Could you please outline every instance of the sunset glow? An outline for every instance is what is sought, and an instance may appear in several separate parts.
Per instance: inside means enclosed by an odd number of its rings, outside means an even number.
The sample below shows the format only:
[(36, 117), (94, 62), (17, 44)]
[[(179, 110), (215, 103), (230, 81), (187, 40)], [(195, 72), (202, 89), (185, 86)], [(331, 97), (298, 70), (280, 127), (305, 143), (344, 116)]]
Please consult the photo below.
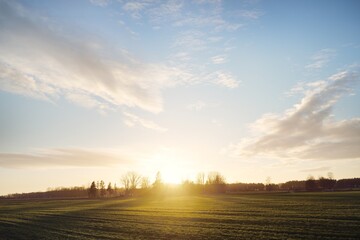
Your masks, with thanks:
[(60, 1), (0, 0), (0, 195), (16, 192), (40, 191), (59, 186), (89, 186), (94, 179), (121, 184), (120, 177), (127, 172), (133, 171), (149, 178), (151, 185), (159, 171), (164, 182), (180, 183), (186, 180), (196, 181), (197, 173), (217, 171), (224, 175), (228, 182), (265, 182), (268, 176), (276, 183), (292, 180), (303, 180), (310, 176), (325, 176), (331, 171), (336, 178), (360, 177), (360, 79), (359, 75), (360, 59), (360, 1), (331, 1), (165, 0), (64, 0)]

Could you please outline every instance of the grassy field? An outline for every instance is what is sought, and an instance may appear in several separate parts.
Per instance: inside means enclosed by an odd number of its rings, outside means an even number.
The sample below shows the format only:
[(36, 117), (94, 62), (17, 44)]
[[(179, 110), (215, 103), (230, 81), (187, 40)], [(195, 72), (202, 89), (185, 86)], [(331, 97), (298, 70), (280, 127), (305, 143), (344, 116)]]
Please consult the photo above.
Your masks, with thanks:
[(300, 193), (254, 194), (212, 196), (177, 196), (161, 198), (146, 198), (95, 200), (0, 200), (0, 239), (360, 239), (360, 192), (345, 192), (343, 193)]

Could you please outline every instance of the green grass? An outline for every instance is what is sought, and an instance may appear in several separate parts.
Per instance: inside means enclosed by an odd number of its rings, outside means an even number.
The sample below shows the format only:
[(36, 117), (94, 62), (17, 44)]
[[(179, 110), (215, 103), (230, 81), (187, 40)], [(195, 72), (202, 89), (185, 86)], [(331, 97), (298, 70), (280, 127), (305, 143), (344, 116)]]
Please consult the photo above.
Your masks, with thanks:
[(214, 196), (183, 196), (159, 198), (142, 198), (98, 200), (18, 200), (14, 201), (6, 200), (0, 200), (0, 239), (360, 239), (360, 192), (345, 192), (343, 193), (306, 193), (250, 194)]

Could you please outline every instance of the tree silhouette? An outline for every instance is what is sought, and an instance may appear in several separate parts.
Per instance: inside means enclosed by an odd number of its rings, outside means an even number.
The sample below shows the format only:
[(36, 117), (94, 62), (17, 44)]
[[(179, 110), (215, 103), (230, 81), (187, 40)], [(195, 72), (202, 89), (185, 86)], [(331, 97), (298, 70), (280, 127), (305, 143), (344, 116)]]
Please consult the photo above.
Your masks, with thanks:
[(210, 172), (207, 177), (207, 182), (205, 183), (210, 184), (225, 184), (225, 180), (224, 176), (223, 176), (218, 172)]
[(207, 182), (206, 180), (207, 187), (207, 191), (213, 193), (225, 193), (226, 189), (226, 184), (224, 176), (223, 176), (218, 172), (210, 172), (207, 177)]
[(204, 185), (205, 183), (205, 173), (203, 172), (199, 172), (197, 175), (196, 183), (200, 185)]
[(162, 184), (162, 180), (160, 171), (158, 171), (156, 175), (155, 182), (154, 180), (153, 187), (155, 188), (160, 187)]
[(148, 189), (150, 186), (150, 182), (148, 177), (142, 177), (141, 182), (141, 188), (144, 189)]
[(99, 186), (100, 184), (100, 196), (103, 197), (106, 195), (105, 182), (102, 180), (101, 179)]
[(110, 181), (107, 188), (107, 194), (110, 196), (112, 196), (114, 191), (112, 187), (112, 185)]
[(336, 183), (336, 180), (329, 178), (320, 177), (318, 181), (319, 185), (320, 188), (324, 190), (328, 190), (333, 189)]
[(141, 179), (141, 175), (140, 175), (135, 172), (128, 172), (121, 177), (121, 181), (125, 189), (125, 195), (133, 193), (134, 190), (139, 186)]
[(317, 184), (315, 178), (313, 176), (309, 176), (305, 183), (305, 189), (308, 191), (316, 191), (317, 189)]
[(94, 180), (91, 184), (90, 188), (89, 189), (88, 194), (90, 198), (95, 198), (97, 195), (97, 190), (96, 185)]

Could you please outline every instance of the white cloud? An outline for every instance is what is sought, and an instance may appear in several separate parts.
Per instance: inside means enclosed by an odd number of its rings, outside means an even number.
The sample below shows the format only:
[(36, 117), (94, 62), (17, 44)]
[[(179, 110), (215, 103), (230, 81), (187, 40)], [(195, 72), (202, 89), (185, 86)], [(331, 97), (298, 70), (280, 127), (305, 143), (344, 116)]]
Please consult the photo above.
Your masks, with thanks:
[(164, 2), (163, 3), (162, 1), (160, 5), (155, 6), (147, 11), (148, 15), (151, 21), (152, 22), (156, 24), (163, 23), (169, 23), (169, 20), (173, 20), (179, 17), (182, 17), (180, 13), (183, 7), (183, 1), (179, 0), (169, 0)]
[(257, 19), (261, 17), (264, 13), (258, 10), (243, 10), (239, 11), (237, 15), (239, 15), (241, 17), (248, 19)]
[(282, 115), (270, 114), (266, 114), (255, 122), (252, 126), (253, 130), (258, 133), (256, 137), (243, 139), (240, 143), (229, 146), (230, 153), (242, 156), (258, 156), (271, 158), (290, 159), (325, 160), (340, 159), (360, 159), (360, 118), (354, 118), (337, 121), (332, 118), (332, 108), (343, 95), (351, 94), (353, 85), (359, 82), (359, 75), (354, 72), (348, 72), (344, 71), (331, 76), (326, 82), (322, 83), (307, 84), (304, 90), (304, 96), (299, 103), (294, 105), (291, 109), (286, 110)]
[(187, 109), (191, 110), (198, 111), (202, 110), (203, 108), (207, 106), (208, 105), (204, 102), (200, 100), (199, 100), (194, 103), (188, 105), (187, 108)]
[(206, 49), (207, 45), (205, 38), (205, 34), (203, 32), (194, 30), (190, 30), (188, 31), (184, 31), (179, 34), (174, 42), (174, 47), (177, 47), (181, 49), (185, 49), (195, 51), (203, 50)]
[(322, 167), (310, 168), (299, 170), (302, 172), (313, 172), (326, 171), (330, 171), (331, 169), (331, 167), (324, 166)]
[(311, 70), (315, 70), (320, 69), (326, 66), (330, 61), (330, 60), (334, 58), (336, 51), (333, 49), (323, 49), (319, 51), (312, 56), (312, 61), (314, 61), (306, 66), (305, 67), (305, 68)]
[(147, 3), (142, 2), (130, 1), (131, 2), (126, 2), (124, 6), (123, 7), (124, 10), (129, 11), (139, 11), (145, 8), (146, 4)]
[(106, 59), (95, 49), (87, 46), (82, 39), (78, 41), (68, 38), (49, 27), (41, 20), (37, 18), (15, 3), (1, 2), (0, 13), (0, 89), (6, 91), (46, 100), (53, 101), (59, 97), (64, 96), (76, 103), (86, 107), (115, 108), (123, 105), (131, 107), (136, 107), (153, 112), (158, 112), (162, 110), (162, 99), (161, 92), (163, 88), (172, 86), (181, 79), (183, 72), (178, 69), (160, 64), (144, 64), (135, 61), (122, 52), (114, 53), (113, 59)]
[(128, 12), (131, 13), (131, 16), (136, 19), (140, 19), (142, 16), (142, 12), (149, 4), (149, 2), (145, 1), (128, 1), (123, 5), (123, 9)]
[(162, 127), (155, 123), (149, 120), (144, 119), (136, 115), (126, 112), (124, 112), (125, 119), (124, 122), (127, 126), (132, 127), (139, 125), (146, 128), (162, 132), (167, 131), (167, 129)]
[(213, 63), (214, 64), (222, 64), (226, 62), (226, 56), (224, 55), (216, 55), (218, 56), (213, 56), (211, 59), (211, 60)]
[(72, 102), (82, 107), (88, 108), (90, 109), (94, 108), (98, 110), (98, 112), (104, 114), (108, 112), (108, 111), (115, 110), (109, 104), (102, 102), (96, 99), (96, 97), (93, 97), (86, 94), (74, 93), (68, 93), (66, 96), (67, 99)]
[(106, 6), (110, 3), (110, 0), (90, 0), (91, 3), (97, 6), (105, 7)]
[(214, 79), (213, 81), (215, 84), (223, 86), (229, 88), (234, 89), (232, 88), (236, 88), (239, 86), (239, 82), (229, 73), (221, 71), (217, 71), (211, 74)]
[(56, 148), (52, 149), (40, 149), (34, 150), (29, 153), (0, 153), (0, 167), (5, 168), (44, 168), (53, 167), (104, 167), (124, 164), (128, 164), (132, 162), (131, 158), (128, 154), (122, 153), (117, 150), (109, 149), (96, 149), (74, 148)]

